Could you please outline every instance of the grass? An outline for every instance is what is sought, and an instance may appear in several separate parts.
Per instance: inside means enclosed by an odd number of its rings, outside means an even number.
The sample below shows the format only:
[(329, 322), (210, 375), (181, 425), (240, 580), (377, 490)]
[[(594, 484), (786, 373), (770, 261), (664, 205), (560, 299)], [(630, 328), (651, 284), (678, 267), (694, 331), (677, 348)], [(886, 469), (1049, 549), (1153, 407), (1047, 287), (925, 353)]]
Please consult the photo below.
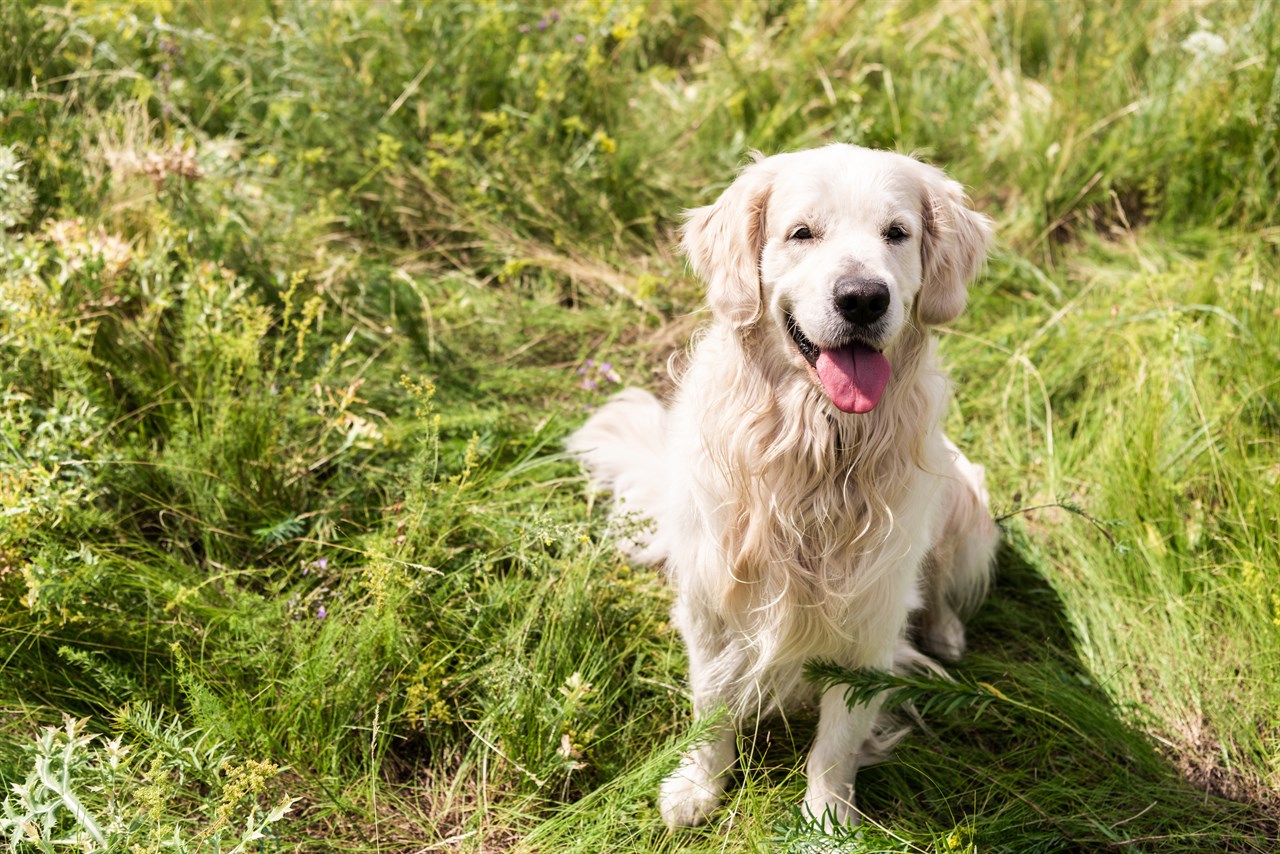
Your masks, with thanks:
[[(0, 771), (7, 794), (0, 830), (17, 850), (362, 851), (1272, 851), (1280, 824), (1280, 229), (1280, 14), (1273, 3), (568, 4), (554, 11), (507, 4), (76, 2), (62, 7), (22, 0), (0, 6)], [(682, 649), (667, 622), (669, 595), (658, 571), (627, 565), (601, 538), (601, 513), (559, 443), (619, 383), (668, 388), (665, 365), (697, 326), (701, 291), (673, 250), (679, 210), (711, 201), (752, 148), (773, 152), (838, 140), (918, 152), (947, 168), (997, 220), (1001, 244), (942, 348), (958, 386), (948, 430), (987, 471), (1005, 534), (995, 592), (976, 619), (957, 682), (906, 685), (924, 720), (888, 761), (859, 775), (862, 837), (825, 837), (799, 819), (802, 759), (813, 720), (781, 721), (744, 745), (744, 770), (724, 809), (707, 829), (667, 833), (651, 802), (656, 785), (691, 738)], [(826, 673), (859, 691), (878, 685), (869, 674)]]

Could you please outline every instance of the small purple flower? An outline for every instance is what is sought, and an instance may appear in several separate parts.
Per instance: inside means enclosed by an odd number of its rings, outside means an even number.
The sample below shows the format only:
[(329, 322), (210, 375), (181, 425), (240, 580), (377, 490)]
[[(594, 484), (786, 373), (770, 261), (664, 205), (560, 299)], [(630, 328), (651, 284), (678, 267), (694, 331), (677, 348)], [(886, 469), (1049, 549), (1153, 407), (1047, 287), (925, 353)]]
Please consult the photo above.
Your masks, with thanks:
[(324, 572), (327, 568), (328, 562), (326, 557), (322, 557), (313, 562), (313, 566), (314, 566), (319, 570)]
[(560, 14), (558, 10), (553, 8), (550, 12), (550, 17), (553, 22), (558, 22), (560, 19)]
[(545, 19), (538, 21), (537, 27), (540, 31), (544, 31), (548, 28), (548, 23)]
[(580, 45), (585, 43), (585, 36), (582, 34), (576, 34), (574, 37), (574, 42)]
[(324, 606), (320, 605), (317, 610), (316, 618), (322, 620), (327, 617), (327, 612)]
[(601, 384), (608, 383), (616, 384), (621, 382), (621, 378), (610, 361), (596, 362), (592, 357), (584, 360), (582, 366), (578, 368), (577, 373), (582, 379), (578, 387), (589, 391), (596, 390)]

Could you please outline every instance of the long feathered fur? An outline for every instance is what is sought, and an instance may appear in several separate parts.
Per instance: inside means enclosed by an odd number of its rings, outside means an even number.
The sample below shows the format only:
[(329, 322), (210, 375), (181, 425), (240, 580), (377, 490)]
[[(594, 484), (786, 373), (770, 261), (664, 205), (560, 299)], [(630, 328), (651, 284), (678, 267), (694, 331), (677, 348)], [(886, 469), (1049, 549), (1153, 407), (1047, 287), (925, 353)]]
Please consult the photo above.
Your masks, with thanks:
[[(768, 307), (760, 263), (770, 196), (805, 154), (772, 157), (751, 165), (715, 205), (692, 212), (684, 246), (696, 270), (708, 280), (714, 320), (698, 341), (669, 408), (646, 392), (629, 389), (601, 408), (569, 441), (598, 488), (612, 492), (620, 544), (634, 559), (665, 564), (676, 593), (674, 619), (688, 646), (695, 713), (727, 703), (733, 720), (819, 698), (802, 674), (805, 660), (825, 657), (852, 667), (891, 668), (896, 659), (918, 664), (923, 657), (907, 642), (908, 614), (924, 607), (923, 638), (936, 652), (952, 658), (964, 648), (959, 616), (984, 593), (995, 544), (980, 468), (968, 462), (939, 430), (949, 391), (927, 325), (956, 315), (964, 303), (964, 285), (980, 265), (990, 226), (964, 207), (959, 186), (913, 160), (898, 164), (923, 195), (920, 274), (924, 279), (915, 312), (886, 351), (893, 375), (879, 405), (864, 415), (836, 411), (815, 380), (797, 367), (795, 352)], [(692, 753), (663, 788), (662, 810), (672, 824), (700, 821), (723, 789), (723, 760), (733, 749), (722, 742)], [(815, 793), (813, 777), (837, 762), (815, 746), (808, 803), (831, 802), (827, 789)], [(866, 721), (862, 725), (862, 765), (875, 750), (875, 737)], [(843, 146), (838, 156), (884, 155)], [(652, 524), (637, 530), (636, 516)]]

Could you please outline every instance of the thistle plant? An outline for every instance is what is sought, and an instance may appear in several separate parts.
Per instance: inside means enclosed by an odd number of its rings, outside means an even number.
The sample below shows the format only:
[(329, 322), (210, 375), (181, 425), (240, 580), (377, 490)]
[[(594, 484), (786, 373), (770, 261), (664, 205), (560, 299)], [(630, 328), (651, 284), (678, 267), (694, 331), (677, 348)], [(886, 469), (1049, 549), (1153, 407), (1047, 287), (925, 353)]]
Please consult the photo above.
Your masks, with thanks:
[(7, 230), (25, 222), (31, 213), (35, 197), (33, 191), (23, 178), (21, 171), (24, 164), (13, 147), (0, 145), (0, 231)]
[[(193, 760), (207, 752), (193, 751), (201, 742), (195, 733), (153, 723), (149, 709), (142, 709), (132, 717), (143, 720), (143, 731), (163, 732), (168, 737), (151, 744), (125, 745), (123, 734), (103, 743), (88, 728), (88, 719), (65, 718), (61, 728), (47, 727), (35, 739), (31, 756), (32, 767), (23, 784), (13, 784), (0, 809), (0, 832), (11, 850), (106, 852), (151, 850), (151, 841), (165, 839), (164, 848), (180, 852), (211, 851), (235, 853), (249, 850), (251, 843), (267, 838), (295, 801), (282, 799), (269, 808), (261, 806), (260, 797), (280, 770), (271, 763), (250, 760), (237, 764), (227, 755), (217, 766), (211, 781), (207, 763)], [(190, 800), (186, 788), (211, 784), (220, 794), (202, 828), (174, 813), (176, 808)], [(177, 733), (180, 752), (163, 757)], [(175, 761), (183, 766), (176, 775), (166, 767)]]

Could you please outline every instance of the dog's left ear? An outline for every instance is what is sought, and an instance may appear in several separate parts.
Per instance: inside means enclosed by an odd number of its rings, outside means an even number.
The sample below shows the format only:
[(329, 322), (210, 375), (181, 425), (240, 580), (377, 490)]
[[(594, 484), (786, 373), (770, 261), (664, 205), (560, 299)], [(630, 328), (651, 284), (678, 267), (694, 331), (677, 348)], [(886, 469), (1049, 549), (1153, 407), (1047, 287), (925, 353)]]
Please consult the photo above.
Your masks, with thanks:
[(922, 164), (925, 174), (923, 201), (924, 232), (921, 245), (923, 276), (922, 288), (917, 300), (917, 317), (921, 323), (931, 325), (946, 323), (958, 317), (965, 305), (968, 283), (974, 279), (985, 261), (988, 246), (992, 238), (992, 220), (968, 208), (968, 201), (960, 184), (948, 178), (937, 168)]
[(765, 215), (772, 183), (774, 170), (767, 159), (750, 164), (712, 205), (689, 210), (683, 232), (682, 247), (694, 272), (707, 283), (708, 300), (714, 313), (736, 327), (748, 326), (758, 318), (762, 307), (759, 264), (764, 242)]

